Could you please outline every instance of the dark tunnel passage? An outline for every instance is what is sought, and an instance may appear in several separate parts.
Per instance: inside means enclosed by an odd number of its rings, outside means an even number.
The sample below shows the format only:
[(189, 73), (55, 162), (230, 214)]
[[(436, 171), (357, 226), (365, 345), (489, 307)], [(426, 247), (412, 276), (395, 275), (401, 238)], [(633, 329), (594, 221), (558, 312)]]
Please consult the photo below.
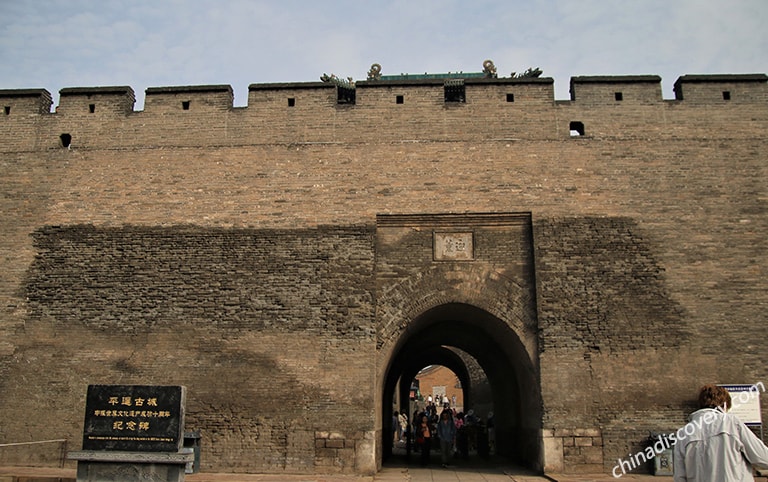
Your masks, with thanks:
[[(385, 427), (389, 426), (393, 411), (392, 399), (396, 396), (402, 406), (408, 406), (410, 382), (423, 367), (430, 365), (442, 365), (453, 371), (461, 382), (466, 407), (471, 407), (473, 394), (470, 375), (464, 360), (456, 352), (462, 351), (474, 358), (483, 370), (490, 386), (495, 424), (495, 454), (505, 460), (537, 470), (542, 467), (541, 418), (541, 400), (538, 371), (515, 331), (501, 320), (487, 312), (471, 305), (452, 303), (434, 307), (413, 320), (402, 334), (390, 360), (383, 387), (383, 419)], [(393, 457), (391, 433), (385, 428), (382, 453), (384, 464)]]

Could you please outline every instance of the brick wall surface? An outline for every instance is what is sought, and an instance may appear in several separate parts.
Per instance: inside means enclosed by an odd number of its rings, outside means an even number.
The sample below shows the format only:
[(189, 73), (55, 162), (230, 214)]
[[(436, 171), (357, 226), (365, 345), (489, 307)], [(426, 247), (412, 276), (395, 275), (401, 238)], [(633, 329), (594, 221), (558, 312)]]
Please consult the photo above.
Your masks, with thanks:
[[(33, 234), (38, 255), (29, 270), (23, 296), (28, 302), (23, 341), (16, 345), (8, 367), (16, 374), (4, 388), (4, 437), (54, 432), (79, 444), (82, 420), (72, 414), (83, 411), (85, 386), (96, 383), (185, 385), (195, 394), (187, 404), (187, 428), (203, 431), (203, 467), (259, 471), (312, 470), (317, 456), (326, 470), (354, 472), (354, 458), (331, 454), (340, 448), (354, 455), (356, 446), (371, 440), (372, 404), (370, 397), (373, 370), (372, 255), (370, 229), (362, 228), (313, 229), (297, 231), (140, 227), (100, 228), (89, 226), (46, 227)], [(330, 438), (316, 433), (332, 432), (335, 441), (316, 454), (316, 440)], [(27, 418), (29, 406), (12, 402), (37, 400), (36, 410), (46, 416)], [(346, 419), (343, 427), (331, 422)]]
[[(443, 405), (442, 396), (447, 396), (452, 408), (463, 411), (463, 394), (461, 389), (461, 385), (455, 373), (448, 369), (442, 366), (436, 366), (431, 369), (422, 373), (418, 377), (420, 390), (425, 402), (430, 395), (438, 406)], [(452, 403), (454, 395), (456, 400), (455, 404)], [(438, 394), (440, 399), (435, 398)]]
[[(618, 458), (639, 450), (649, 431), (666, 431), (683, 424), (701, 383), (753, 383), (767, 380), (762, 342), (766, 335), (766, 199), (768, 110), (764, 75), (683, 81), (678, 101), (662, 100), (650, 79), (580, 79), (571, 102), (553, 101), (549, 80), (467, 82), (467, 103), (446, 105), (441, 84), (360, 84), (355, 105), (337, 105), (335, 88), (321, 83), (251, 86), (248, 108), (231, 108), (231, 92), (224, 87), (160, 89), (149, 94), (144, 112), (131, 111), (131, 88), (66, 91), (58, 113), (47, 113), (45, 91), (0, 91), (0, 217), (0, 299), (0, 442), (80, 438), (85, 389), (91, 383), (174, 383), (188, 386), (188, 427), (203, 430), (203, 465), (207, 470), (366, 472), (375, 467), (382, 422), (381, 385), (410, 321), (432, 306), (406, 297), (409, 293), (437, 302), (469, 302), (502, 320), (522, 345), (537, 384), (518, 388), (541, 399), (540, 413), (530, 422), (544, 439), (542, 459), (569, 470), (610, 469)], [(386, 231), (376, 225), (377, 214), (525, 213), (531, 226), (521, 245), (518, 230), (472, 226), (489, 257), (448, 266), (431, 259), (431, 236), (398, 239), (387, 264)], [(570, 122), (582, 122), (586, 135), (570, 137)], [(62, 148), (61, 133), (72, 136), (70, 148)], [(0, 450), (0, 459), (24, 457)]]

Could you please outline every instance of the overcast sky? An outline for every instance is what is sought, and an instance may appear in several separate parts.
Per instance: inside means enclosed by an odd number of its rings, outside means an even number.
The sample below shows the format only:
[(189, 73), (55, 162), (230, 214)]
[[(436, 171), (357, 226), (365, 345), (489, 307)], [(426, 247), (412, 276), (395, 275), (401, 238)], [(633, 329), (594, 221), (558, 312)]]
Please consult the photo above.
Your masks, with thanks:
[(233, 86), (236, 106), (246, 105), (249, 83), (318, 81), (323, 72), (364, 81), (372, 63), (380, 63), (384, 75), (406, 73), (481, 72), (484, 59), (493, 60), (501, 77), (533, 67), (542, 68), (544, 77), (554, 77), (556, 99), (567, 99), (570, 77), (584, 75), (661, 75), (664, 98), (673, 98), (672, 85), (680, 75), (718, 73), (768, 73), (768, 0), (326, 0), (0, 0), (0, 89), (44, 88), (52, 93), (56, 104), (60, 88), (129, 85), (137, 92), (136, 110), (143, 108), (144, 91), (147, 87), (224, 84)]

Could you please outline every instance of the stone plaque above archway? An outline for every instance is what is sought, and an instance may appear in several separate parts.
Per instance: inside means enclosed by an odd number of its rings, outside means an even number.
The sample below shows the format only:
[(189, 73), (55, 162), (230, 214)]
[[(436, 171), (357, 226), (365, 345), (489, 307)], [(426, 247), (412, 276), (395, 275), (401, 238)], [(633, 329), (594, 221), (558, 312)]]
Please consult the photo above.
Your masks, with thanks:
[(469, 260), (474, 259), (474, 241), (472, 232), (449, 233), (447, 232), (435, 232), (433, 235), (433, 253), (435, 260), (448, 260), (452, 261)]

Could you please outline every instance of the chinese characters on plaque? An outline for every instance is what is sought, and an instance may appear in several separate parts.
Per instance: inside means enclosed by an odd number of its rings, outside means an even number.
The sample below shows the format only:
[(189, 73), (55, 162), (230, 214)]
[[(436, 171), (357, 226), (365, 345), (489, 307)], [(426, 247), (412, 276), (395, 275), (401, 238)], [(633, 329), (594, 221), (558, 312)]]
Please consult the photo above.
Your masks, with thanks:
[(435, 232), (433, 239), (434, 260), (474, 260), (473, 232), (469, 232), (455, 233)]
[(185, 389), (180, 386), (138, 386), (116, 385), (89, 385), (87, 394), (83, 444), (84, 450), (153, 451), (177, 451), (182, 443)]

